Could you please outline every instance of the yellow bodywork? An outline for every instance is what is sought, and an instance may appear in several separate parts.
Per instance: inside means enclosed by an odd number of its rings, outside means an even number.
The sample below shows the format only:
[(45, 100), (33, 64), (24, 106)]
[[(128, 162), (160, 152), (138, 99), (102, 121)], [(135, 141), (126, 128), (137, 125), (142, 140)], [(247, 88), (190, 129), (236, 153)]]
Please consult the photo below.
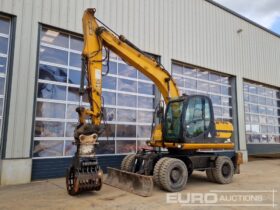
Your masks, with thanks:
[(217, 121), (215, 122), (216, 138), (220, 138), (227, 139), (231, 138), (233, 131), (233, 127), (232, 123), (224, 121)]
[[(95, 35), (95, 30), (98, 26), (96, 22), (92, 13), (87, 9), (83, 17), (83, 26), (84, 42), (84, 46), (82, 54), (86, 61), (87, 69), (88, 85), (87, 89), (90, 89), (89, 97), (92, 101), (90, 110), (85, 110), (85, 114), (92, 117), (92, 123), (95, 125), (101, 125), (101, 114), (102, 96), (101, 98), (102, 92), (102, 41)], [(81, 123), (81, 116), (80, 121)]]
[(156, 142), (156, 141), (160, 141), (161, 142), (163, 137), (162, 132), (162, 126), (163, 125), (159, 124), (157, 125), (156, 125), (153, 131), (152, 136), (152, 140)]
[[(165, 142), (163, 141), (162, 126), (163, 125), (159, 124), (154, 128), (152, 138), (148, 143), (150, 146), (155, 147), (174, 148), (178, 148), (186, 150), (205, 149), (234, 149), (234, 143), (230, 142), (224, 143), (173, 143)], [(215, 137), (218, 138), (224, 138), (226, 139), (230, 138), (232, 134), (233, 128), (232, 124), (228, 122), (216, 122), (215, 124), (216, 130), (217, 128), (224, 131), (225, 132), (217, 132)]]

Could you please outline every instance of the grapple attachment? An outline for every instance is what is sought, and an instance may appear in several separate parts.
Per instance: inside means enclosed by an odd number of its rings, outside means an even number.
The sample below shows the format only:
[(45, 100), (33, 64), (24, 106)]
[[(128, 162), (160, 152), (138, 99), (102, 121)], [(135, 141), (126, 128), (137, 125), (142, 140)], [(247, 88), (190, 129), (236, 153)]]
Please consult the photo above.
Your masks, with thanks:
[[(93, 162), (89, 162), (93, 160), (86, 160), (86, 162), (82, 162), (79, 167), (75, 166), (77, 167), (72, 166), (67, 170), (66, 179), (66, 186), (68, 194), (73, 196), (86, 191), (98, 191), (101, 189), (102, 185), (102, 179), (103, 173), (99, 166)], [(94, 163), (91, 166), (90, 163)], [(85, 164), (87, 165), (85, 166), (81, 166)]]
[(77, 150), (74, 157), (73, 156), (72, 162), (66, 174), (66, 186), (68, 194), (72, 195), (76, 195), (82, 192), (89, 191), (99, 191), (102, 186), (102, 179), (103, 173), (98, 163), (97, 158), (95, 154), (95, 145), (97, 145), (98, 133), (96, 129), (90, 124), (86, 124), (76, 128), (74, 136), (75, 136), (75, 140), (74, 144), (77, 146)]
[(107, 176), (105, 179), (104, 183), (111, 186), (130, 192), (144, 197), (147, 197), (152, 195), (153, 187), (153, 181), (152, 176), (141, 175), (139, 174), (125, 171), (109, 167), (107, 169)]

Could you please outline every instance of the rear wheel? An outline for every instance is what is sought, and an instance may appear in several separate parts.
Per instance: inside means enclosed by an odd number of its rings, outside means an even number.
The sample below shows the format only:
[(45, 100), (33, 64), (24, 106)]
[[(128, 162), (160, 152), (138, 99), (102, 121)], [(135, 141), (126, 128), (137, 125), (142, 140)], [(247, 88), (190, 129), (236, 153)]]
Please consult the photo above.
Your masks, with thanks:
[(234, 172), (234, 167), (233, 163), (229, 157), (224, 156), (220, 156), (216, 159), (215, 164), (215, 168), (212, 169), (213, 176), (216, 182), (222, 184), (226, 184), (231, 183), (233, 178)]
[(159, 159), (155, 165), (153, 172), (153, 180), (156, 185), (160, 186), (160, 169), (163, 163), (164, 162), (170, 159), (166, 157)]
[(161, 166), (159, 170), (159, 179), (161, 188), (162, 188), (167, 191), (172, 192), (177, 192), (183, 190), (187, 182), (188, 176), (188, 171), (186, 166), (184, 162), (178, 159), (172, 158), (168, 158), (168, 160), (164, 161)]
[(127, 171), (130, 172), (134, 169), (133, 168), (135, 160), (135, 154), (129, 154), (131, 155), (127, 155), (122, 161), (121, 166), (121, 170)]

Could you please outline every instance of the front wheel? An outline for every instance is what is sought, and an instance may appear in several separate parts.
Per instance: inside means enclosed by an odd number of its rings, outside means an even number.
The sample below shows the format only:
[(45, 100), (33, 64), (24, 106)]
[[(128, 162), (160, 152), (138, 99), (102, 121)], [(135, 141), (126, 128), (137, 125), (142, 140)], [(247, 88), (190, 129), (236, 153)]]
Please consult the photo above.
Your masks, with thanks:
[(159, 177), (160, 187), (165, 190), (171, 192), (177, 192), (183, 190), (187, 182), (188, 176), (188, 170), (184, 162), (178, 159), (172, 158), (168, 158), (168, 160), (164, 161), (161, 166), (159, 172)]
[(122, 161), (121, 166), (121, 170), (128, 171), (128, 172), (132, 172), (134, 166), (135, 160), (136, 155), (134, 154), (130, 154), (125, 157), (124, 158)]
[(163, 162), (164, 162), (170, 159), (171, 158), (165, 157), (161, 158), (160, 161), (159, 159), (155, 165), (153, 172), (153, 180), (156, 185), (160, 186), (160, 170), (162, 166)]

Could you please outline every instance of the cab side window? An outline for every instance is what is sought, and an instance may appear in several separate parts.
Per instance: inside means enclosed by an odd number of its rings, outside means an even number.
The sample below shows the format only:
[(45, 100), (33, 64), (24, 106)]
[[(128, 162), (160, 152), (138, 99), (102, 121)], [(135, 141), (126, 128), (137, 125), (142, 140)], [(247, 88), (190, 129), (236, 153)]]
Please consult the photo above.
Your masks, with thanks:
[(196, 137), (204, 133), (208, 128), (210, 124), (210, 116), (211, 118), (209, 101), (202, 97), (198, 96), (190, 99), (189, 100), (186, 110), (185, 117), (185, 121), (186, 131), (187, 137)]

